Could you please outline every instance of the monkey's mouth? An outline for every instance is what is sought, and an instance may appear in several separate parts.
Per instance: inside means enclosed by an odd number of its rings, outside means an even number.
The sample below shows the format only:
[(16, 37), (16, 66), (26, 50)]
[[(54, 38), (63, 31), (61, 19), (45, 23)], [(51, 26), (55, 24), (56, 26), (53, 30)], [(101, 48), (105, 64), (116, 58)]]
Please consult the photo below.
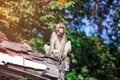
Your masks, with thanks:
[(63, 33), (59, 33), (59, 36), (63, 36), (65, 34)]

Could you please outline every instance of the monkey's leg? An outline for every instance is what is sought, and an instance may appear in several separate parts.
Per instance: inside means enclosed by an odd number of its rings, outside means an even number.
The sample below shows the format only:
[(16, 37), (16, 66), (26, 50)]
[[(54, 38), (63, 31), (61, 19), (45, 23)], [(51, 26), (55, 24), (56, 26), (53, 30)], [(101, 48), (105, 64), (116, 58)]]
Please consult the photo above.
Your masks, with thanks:
[(61, 61), (61, 56), (59, 52), (55, 52), (57, 53), (53, 53), (53, 57), (59, 61)]
[(44, 46), (45, 52), (47, 54), (50, 48), (50, 45), (49, 47), (46, 43)]
[(69, 64), (70, 66), (70, 61), (69, 57), (66, 57), (64, 60), (62, 65), (65, 71), (69, 71), (70, 67)]
[(64, 53), (62, 55), (62, 59), (66, 58), (68, 54), (71, 50), (71, 42), (69, 40), (65, 45)]
[(49, 53), (50, 47), (50, 46), (45, 44), (44, 47), (45, 51), (45, 55), (46, 57), (50, 57), (55, 58), (56, 55), (54, 54), (59, 53), (57, 52), (59, 51), (54, 49), (52, 54)]
[(52, 56), (51, 55), (49, 52), (50, 48), (51, 47), (45, 44), (44, 47), (45, 51), (45, 55), (43, 56), (48, 57)]
[(68, 53), (71, 51), (71, 42), (69, 41), (65, 44), (64, 53), (62, 55), (62, 61), (61, 59), (62, 63), (62, 66), (65, 71), (69, 71), (69, 65), (70, 61), (68, 56), (67, 58)]

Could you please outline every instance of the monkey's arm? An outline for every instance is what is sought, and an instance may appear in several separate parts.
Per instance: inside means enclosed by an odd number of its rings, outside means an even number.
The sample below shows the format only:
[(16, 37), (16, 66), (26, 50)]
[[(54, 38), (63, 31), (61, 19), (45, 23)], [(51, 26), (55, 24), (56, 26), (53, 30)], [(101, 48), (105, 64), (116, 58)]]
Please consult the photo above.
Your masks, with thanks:
[(64, 60), (67, 56), (70, 51), (71, 53), (72, 48), (71, 43), (71, 41), (67, 41), (66, 45), (65, 43), (64, 51), (62, 55), (62, 60)]
[(56, 38), (55, 32), (53, 32), (50, 39), (50, 48), (48, 52), (48, 54), (52, 54), (54, 49), (54, 46)]

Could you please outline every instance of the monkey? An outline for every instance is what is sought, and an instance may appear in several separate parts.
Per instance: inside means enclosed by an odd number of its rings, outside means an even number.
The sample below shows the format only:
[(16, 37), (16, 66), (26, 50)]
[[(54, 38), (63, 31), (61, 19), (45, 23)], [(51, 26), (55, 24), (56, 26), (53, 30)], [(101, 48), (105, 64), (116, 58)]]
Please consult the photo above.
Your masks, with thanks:
[(68, 39), (67, 38), (65, 32), (65, 27), (66, 29), (65, 25), (61, 24), (63, 23), (58, 23), (55, 27), (54, 31), (52, 33), (50, 40), (50, 47), (49, 45), (45, 45), (44, 48), (47, 56), (50, 56), (59, 60), (62, 61), (66, 58), (68, 54), (71, 50), (71, 42), (66, 40)]
[(70, 53), (72, 48), (71, 45), (71, 41), (67, 41), (67, 38), (65, 32), (65, 27), (66, 29), (65, 25), (61, 24), (63, 23), (58, 23), (55, 27), (55, 28), (51, 35), (50, 40), (50, 46), (45, 44), (44, 46), (46, 54), (44, 54), (50, 57), (52, 57), (56, 59), (60, 62), (60, 64), (58, 68), (61, 68), (61, 74), (60, 75), (62, 80), (64, 80), (64, 71), (69, 71), (69, 67), (70, 61), (68, 55), (69, 51)]

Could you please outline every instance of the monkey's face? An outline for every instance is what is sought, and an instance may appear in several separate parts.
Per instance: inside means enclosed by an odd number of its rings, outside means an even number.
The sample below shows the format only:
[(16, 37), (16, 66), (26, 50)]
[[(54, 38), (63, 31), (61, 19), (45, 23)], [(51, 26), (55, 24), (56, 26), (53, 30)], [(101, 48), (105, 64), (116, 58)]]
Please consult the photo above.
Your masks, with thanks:
[(65, 27), (63, 26), (59, 26), (57, 27), (56, 28), (56, 32), (58, 36), (63, 36), (65, 31), (64, 30)]

